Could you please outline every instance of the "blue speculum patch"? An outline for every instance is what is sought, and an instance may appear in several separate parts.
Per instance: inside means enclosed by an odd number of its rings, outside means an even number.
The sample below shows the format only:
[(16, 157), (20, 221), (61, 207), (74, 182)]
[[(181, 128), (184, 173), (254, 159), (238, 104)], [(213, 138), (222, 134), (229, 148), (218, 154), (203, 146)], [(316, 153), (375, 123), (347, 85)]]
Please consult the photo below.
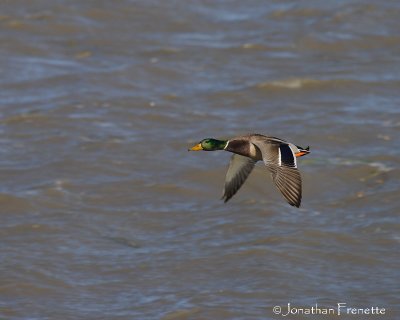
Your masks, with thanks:
[(280, 145), (281, 159), (281, 163), (287, 166), (294, 167), (296, 166), (295, 163), (294, 155), (293, 155), (292, 151), (288, 145)]

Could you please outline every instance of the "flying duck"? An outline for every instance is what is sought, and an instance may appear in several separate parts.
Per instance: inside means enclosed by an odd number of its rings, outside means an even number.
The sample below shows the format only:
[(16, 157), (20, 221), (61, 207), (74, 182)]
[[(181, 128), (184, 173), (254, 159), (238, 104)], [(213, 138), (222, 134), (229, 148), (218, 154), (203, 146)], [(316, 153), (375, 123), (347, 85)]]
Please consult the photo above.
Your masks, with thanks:
[(204, 139), (187, 151), (208, 151), (225, 150), (233, 153), (226, 176), (222, 199), (226, 202), (233, 197), (243, 184), (253, 169), (257, 161), (263, 161), (268, 170), (271, 172), (273, 180), (276, 186), (290, 205), (300, 207), (302, 195), (302, 181), (300, 173), (297, 167), (297, 158), (310, 153), (309, 147), (303, 148), (278, 138), (259, 134), (251, 134), (233, 138), (228, 140), (220, 140), (212, 138)]

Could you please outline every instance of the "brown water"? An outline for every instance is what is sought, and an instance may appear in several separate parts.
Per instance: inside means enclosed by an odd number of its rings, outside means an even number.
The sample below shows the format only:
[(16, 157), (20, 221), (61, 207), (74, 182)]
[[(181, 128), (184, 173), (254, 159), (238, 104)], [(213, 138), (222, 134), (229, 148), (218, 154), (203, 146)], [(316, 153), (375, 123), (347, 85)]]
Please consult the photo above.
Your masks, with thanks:
[[(400, 222), (400, 139), (400, 3), (396, 1), (93, 1), (12, 0), (0, 3), (0, 218), (0, 319), (396, 319), (400, 319)], [(240, 192), (225, 206), (219, 199), (230, 154), (222, 152), (187, 153), (187, 148), (205, 137), (225, 138), (252, 132), (276, 136), (303, 146), (311, 145), (311, 154), (298, 160), (305, 186), (301, 210), (288, 205), (274, 187), (266, 169), (260, 164)], [(273, 306), (281, 306), (284, 314), (288, 303), (297, 308), (334, 307), (339, 303), (358, 308), (385, 307), (385, 315), (274, 315)]]

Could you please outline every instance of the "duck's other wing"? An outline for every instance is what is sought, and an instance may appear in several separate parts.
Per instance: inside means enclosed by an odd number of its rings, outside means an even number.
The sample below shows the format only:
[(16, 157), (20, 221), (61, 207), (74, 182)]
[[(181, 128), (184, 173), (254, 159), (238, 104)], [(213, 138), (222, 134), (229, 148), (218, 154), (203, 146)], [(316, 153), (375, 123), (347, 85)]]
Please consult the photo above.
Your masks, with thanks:
[(223, 194), (222, 198), (225, 203), (238, 191), (245, 181), (253, 169), (256, 162), (250, 158), (242, 156), (237, 154), (233, 154), (231, 158), (228, 170), (226, 174), (225, 185), (223, 190)]

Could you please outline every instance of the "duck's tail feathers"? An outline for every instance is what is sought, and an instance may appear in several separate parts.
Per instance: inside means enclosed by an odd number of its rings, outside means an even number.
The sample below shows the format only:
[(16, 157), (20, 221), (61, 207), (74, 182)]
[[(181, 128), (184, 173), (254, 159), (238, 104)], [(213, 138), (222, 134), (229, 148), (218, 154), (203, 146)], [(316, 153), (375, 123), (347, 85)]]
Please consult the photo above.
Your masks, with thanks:
[(308, 146), (305, 148), (303, 148), (299, 146), (296, 147), (300, 150), (295, 154), (297, 156), (295, 157), (300, 157), (306, 155), (310, 153), (310, 147)]

